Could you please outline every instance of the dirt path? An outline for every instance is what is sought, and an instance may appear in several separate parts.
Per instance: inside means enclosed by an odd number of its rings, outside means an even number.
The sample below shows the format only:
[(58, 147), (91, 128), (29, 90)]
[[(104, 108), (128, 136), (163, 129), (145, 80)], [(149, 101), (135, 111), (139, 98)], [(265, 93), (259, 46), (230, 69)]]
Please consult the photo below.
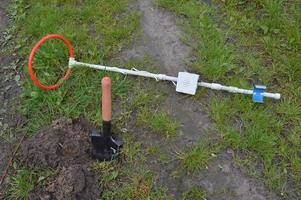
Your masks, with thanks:
[[(0, 0), (0, 75), (1, 73), (0, 80), (0, 153), (0, 176), (2, 175), (2, 171), (7, 164), (7, 159), (11, 157), (13, 147), (18, 139), (16, 128), (20, 128), (24, 121), (16, 112), (16, 103), (18, 99), (18, 95), (20, 92), (20, 88), (16, 80), (16, 75), (19, 80), (18, 70), (16, 65), (11, 64), (16, 60), (17, 56), (16, 54), (12, 54), (8, 46), (8, 41), (4, 41), (7, 34), (6, 30), (9, 24), (9, 19), (7, 10), (10, 0)], [(0, 189), (0, 200), (1, 198), (1, 192), (2, 186)]]
[[(0, 44), (1, 48), (0, 53), (0, 74), (1, 72), (0, 81), (0, 130), (1, 136), (8, 127), (7, 120), (7, 110), (6, 110), (8, 102), (7, 95), (8, 97), (9, 88), (13, 85), (9, 82), (11, 81), (6, 80), (8, 75), (7, 70), (2, 69), (5, 67), (9, 64), (11, 60), (9, 56), (5, 55), (3, 46), (4, 36), (3, 32), (4, 32), (8, 24), (8, 17), (6, 11), (6, 9), (8, 5), (8, 1), (6, 0), (1, 0), (0, 9)], [(0, 172), (1, 174), (5, 161), (5, 153), (1, 153), (0, 156)], [(0, 150), (1, 152), (5, 152), (8, 147), (3, 140), (2, 138), (0, 141)]]
[[(0, 74), (1, 72), (0, 80), (1, 86), (0, 84), (0, 130), (5, 130), (10, 127), (16, 127), (18, 124), (20, 119), (16, 115), (14, 106), (13, 102), (16, 98), (20, 92), (20, 88), (16, 80), (16, 75), (19, 75), (18, 71), (17, 66), (11, 63), (17, 59), (17, 55), (9, 50), (5, 40), (6, 33), (5, 31), (8, 25), (9, 21), (7, 14), (7, 8), (10, 0), (1, 0), (0, 11), (0, 48), (1, 46), (0, 53)], [(2, 129), (1, 127), (2, 122)]]
[[(246, 176), (243, 170), (234, 165), (232, 157), (232, 150), (226, 152), (222, 152), (208, 164), (208, 168), (199, 173), (189, 176), (182, 174), (176, 177), (171, 175), (178, 170), (179, 162), (175, 161), (170, 162), (163, 167), (154, 159), (150, 159), (146, 166), (155, 173), (157, 184), (168, 188), (168, 192), (173, 195), (176, 199), (180, 199), (181, 193), (194, 186), (202, 186), (207, 192), (207, 198), (219, 200), (224, 199), (251, 200), (278, 199), (275, 194), (271, 193), (265, 188), (263, 183)], [(185, 64), (189, 60), (189, 56), (191, 49), (180, 41), (181, 35), (182, 34), (175, 24), (175, 16), (154, 6), (154, 1), (148, 0), (140, 0), (134, 3), (135, 7), (140, 10), (143, 15), (141, 23), (142, 35), (141, 39), (136, 41), (130, 49), (124, 51), (121, 57), (124, 59), (135, 59), (139, 58), (143, 59), (144, 56), (150, 56), (161, 68), (157, 70), (160, 73), (167, 73), (170, 75), (177, 75), (177, 71), (185, 71)], [(219, 135), (212, 130), (213, 126), (201, 103), (195, 101), (191, 98), (176, 93), (173, 84), (157, 83), (163, 86), (163, 90), (167, 96), (163, 109), (176, 119), (181, 125), (179, 136), (174, 139), (169, 140), (165, 140), (156, 135), (148, 134), (143, 134), (136, 135), (140, 140), (159, 145), (162, 151), (172, 157), (175, 149), (183, 150), (194, 145), (201, 140), (205, 140), (209, 137), (216, 137)]]
[(8, 22), (8, 18), (6, 14), (6, 9), (8, 5), (8, 0), (1, 0), (0, 11), (0, 32), (2, 33), (5, 29), (7, 26)]
[[(185, 66), (184, 61), (188, 56), (191, 49), (187, 46), (183, 45), (179, 39), (181, 33), (175, 25), (174, 23), (171, 23), (173, 16), (169, 14), (169, 15), (153, 7), (152, 1), (144, 1), (140, 1), (136, 6), (144, 14), (141, 25), (144, 32), (144, 40), (139, 42), (133, 49), (125, 52), (129, 57), (137, 57), (145, 55), (146, 53), (154, 57), (160, 66), (167, 66), (161, 72), (166, 72), (171, 75), (175, 75), (176, 77), (178, 71), (183, 71)], [(176, 54), (178, 57), (174, 57)]]

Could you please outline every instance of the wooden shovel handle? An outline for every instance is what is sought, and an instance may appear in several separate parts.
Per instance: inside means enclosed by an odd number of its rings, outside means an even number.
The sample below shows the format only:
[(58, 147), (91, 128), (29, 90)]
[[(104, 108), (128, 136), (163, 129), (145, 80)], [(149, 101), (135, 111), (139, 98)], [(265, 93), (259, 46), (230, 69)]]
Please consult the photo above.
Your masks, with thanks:
[(108, 77), (104, 77), (102, 80), (102, 120), (107, 122), (111, 121), (112, 116), (111, 113), (112, 108), (111, 91), (111, 79)]

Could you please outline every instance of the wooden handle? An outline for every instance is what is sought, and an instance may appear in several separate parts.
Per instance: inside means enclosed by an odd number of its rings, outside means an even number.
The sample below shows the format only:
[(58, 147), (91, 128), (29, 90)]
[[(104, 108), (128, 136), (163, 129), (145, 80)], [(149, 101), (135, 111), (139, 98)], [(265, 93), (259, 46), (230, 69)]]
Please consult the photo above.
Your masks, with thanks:
[(111, 121), (112, 116), (111, 115), (112, 106), (111, 95), (111, 79), (108, 77), (104, 77), (102, 80), (102, 120), (107, 122)]

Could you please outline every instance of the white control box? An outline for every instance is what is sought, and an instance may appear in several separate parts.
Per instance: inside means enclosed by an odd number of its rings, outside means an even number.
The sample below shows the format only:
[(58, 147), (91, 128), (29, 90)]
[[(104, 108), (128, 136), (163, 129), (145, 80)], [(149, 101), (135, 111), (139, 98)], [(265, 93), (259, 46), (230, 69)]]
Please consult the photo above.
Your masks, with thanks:
[(198, 81), (199, 79), (199, 75), (185, 72), (179, 72), (178, 75), (176, 90), (178, 92), (193, 95), (195, 95), (197, 88)]

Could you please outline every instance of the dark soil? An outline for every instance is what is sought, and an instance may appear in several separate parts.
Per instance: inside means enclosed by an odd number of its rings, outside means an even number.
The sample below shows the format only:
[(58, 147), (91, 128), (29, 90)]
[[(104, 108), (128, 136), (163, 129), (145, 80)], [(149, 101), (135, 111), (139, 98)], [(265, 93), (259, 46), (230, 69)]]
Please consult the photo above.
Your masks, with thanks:
[[(11, 157), (12, 149), (12, 144), (15, 138), (15, 134), (10, 130), (21, 125), (23, 121), (16, 113), (15, 104), (16, 106), (16, 98), (20, 92), (20, 88), (15, 80), (15, 76), (19, 73), (16, 70), (11, 68), (11, 64), (16, 58), (16, 54), (8, 53), (9, 51), (7, 45), (4, 45), (5, 41), (5, 32), (7, 28), (9, 23), (9, 19), (7, 10), (9, 2), (9, 0), (0, 0), (0, 75), (0, 137), (0, 175), (2, 175), (3, 170), (7, 163), (8, 158)], [(0, 189), (0, 197), (1, 195), (1, 188)]]
[(30, 199), (57, 200), (90, 200), (97, 199), (100, 194), (98, 184), (98, 177), (90, 168), (91, 160), (89, 154), (89, 150), (90, 144), (89, 140), (90, 128), (84, 121), (67, 122), (64, 118), (56, 121), (51, 125), (42, 129), (31, 138), (23, 142), (18, 157), (22, 164), (33, 170), (38, 168), (45, 169), (54, 169), (58, 170), (58, 175), (45, 186), (38, 188), (33, 192)]

